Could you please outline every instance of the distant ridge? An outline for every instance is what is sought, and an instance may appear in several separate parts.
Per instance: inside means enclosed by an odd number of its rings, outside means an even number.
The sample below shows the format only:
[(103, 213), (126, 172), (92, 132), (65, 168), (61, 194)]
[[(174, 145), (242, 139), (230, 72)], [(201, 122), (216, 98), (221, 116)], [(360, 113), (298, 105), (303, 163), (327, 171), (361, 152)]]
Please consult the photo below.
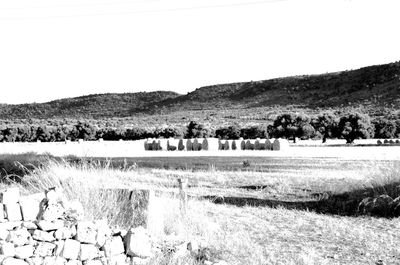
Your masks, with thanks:
[(157, 113), (170, 113), (175, 111), (233, 109), (247, 109), (257, 107), (264, 107), (293, 105), (308, 108), (338, 108), (361, 105), (371, 108), (400, 108), (400, 62), (371, 66), (354, 70), (316, 75), (309, 75), (278, 78), (268, 80), (215, 85), (198, 88), (184, 96), (174, 92), (161, 91), (117, 94), (97, 94), (73, 98), (61, 99), (45, 103), (23, 104), (14, 105), (0, 104), (0, 119), (29, 118), (77, 118), (82, 117), (89, 118), (122, 117), (136, 115), (140, 113), (148, 114)]

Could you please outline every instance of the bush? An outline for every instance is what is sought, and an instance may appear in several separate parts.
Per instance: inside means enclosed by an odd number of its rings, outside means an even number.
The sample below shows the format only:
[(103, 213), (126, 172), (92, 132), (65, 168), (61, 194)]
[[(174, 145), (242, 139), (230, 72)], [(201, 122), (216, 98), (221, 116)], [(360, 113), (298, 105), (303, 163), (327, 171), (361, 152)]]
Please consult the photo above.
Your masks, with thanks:
[(357, 113), (350, 113), (340, 118), (339, 124), (338, 126), (341, 136), (345, 139), (347, 143), (353, 143), (355, 139), (360, 139), (358, 138), (366, 139), (370, 138), (374, 136), (374, 127), (368, 115)]
[(395, 121), (391, 121), (387, 119), (383, 118), (377, 118), (379, 119), (375, 119), (373, 122), (375, 129), (375, 137), (378, 138), (394, 138), (396, 135), (396, 130), (397, 130)]

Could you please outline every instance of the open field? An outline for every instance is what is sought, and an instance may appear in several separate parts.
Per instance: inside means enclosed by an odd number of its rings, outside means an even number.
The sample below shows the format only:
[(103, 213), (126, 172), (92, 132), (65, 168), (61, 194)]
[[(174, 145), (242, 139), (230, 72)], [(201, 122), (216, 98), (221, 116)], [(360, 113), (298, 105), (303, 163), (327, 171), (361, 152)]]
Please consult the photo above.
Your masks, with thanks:
[[(392, 161), (325, 159), (270, 159), (249, 157), (250, 167), (243, 167), (240, 157), (216, 157), (203, 161), (199, 158), (190, 158), (206, 164), (213, 160), (215, 164), (206, 168), (193, 163), (186, 169), (175, 169), (173, 165), (169, 165), (171, 169), (148, 168), (141, 164), (140, 159), (150, 159), (145, 163), (153, 162), (162, 158), (137, 158), (136, 167), (121, 161), (119, 169), (113, 166), (112, 160), (107, 163), (91, 160), (71, 164), (61, 160), (45, 162), (43, 166), (29, 172), (23, 179), (21, 185), (29, 192), (53, 186), (62, 186), (70, 198), (77, 198), (83, 202), (89, 218), (101, 218), (113, 211), (118, 211), (118, 205), (113, 205), (96, 197), (96, 193), (90, 192), (93, 188), (148, 188), (159, 191), (161, 198), (157, 214), (161, 213), (165, 220), (162, 231), (152, 235), (161, 242), (171, 237), (183, 240), (193, 240), (205, 242), (213, 248), (213, 255), (234, 264), (374, 264), (381, 260), (388, 264), (400, 264), (400, 257), (398, 232), (400, 227), (398, 218), (378, 218), (359, 215), (356, 210), (359, 202), (366, 196), (374, 196), (386, 193), (394, 198), (400, 195), (400, 191), (397, 187), (400, 183), (400, 161)], [(188, 179), (187, 191), (190, 196), (186, 217), (182, 218), (179, 214), (179, 200), (175, 197), (178, 178)], [(224, 169), (224, 163), (235, 168)], [(164, 261), (153, 264), (169, 264)]]

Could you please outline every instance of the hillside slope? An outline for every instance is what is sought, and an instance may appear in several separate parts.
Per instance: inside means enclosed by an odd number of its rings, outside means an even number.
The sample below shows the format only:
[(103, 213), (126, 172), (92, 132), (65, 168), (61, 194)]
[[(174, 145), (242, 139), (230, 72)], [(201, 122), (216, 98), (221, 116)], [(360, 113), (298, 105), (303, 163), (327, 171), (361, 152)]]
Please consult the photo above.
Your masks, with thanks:
[(298, 76), (272, 79), (268, 80), (216, 85), (199, 88), (185, 95), (180, 95), (174, 92), (149, 92), (117, 94), (101, 94), (72, 98), (62, 99), (40, 104), (28, 104), (12, 105), (0, 104), (0, 119), (25, 118), (74, 118), (78, 117), (93, 118), (134, 116), (139, 113), (152, 114), (166, 114), (178, 111), (244, 109), (252, 108), (269, 107), (295, 106), (301, 108), (315, 109), (320, 108), (339, 108), (363, 105), (368, 109), (381, 108), (400, 109), (400, 62), (387, 64), (365, 67), (360, 69), (327, 74)]

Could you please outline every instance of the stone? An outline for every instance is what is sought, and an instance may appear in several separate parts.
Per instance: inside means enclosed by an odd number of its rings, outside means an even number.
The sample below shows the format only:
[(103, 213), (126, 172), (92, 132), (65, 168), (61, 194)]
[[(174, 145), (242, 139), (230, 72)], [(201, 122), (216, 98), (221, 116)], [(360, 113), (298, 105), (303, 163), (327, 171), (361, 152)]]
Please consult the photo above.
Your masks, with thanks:
[(26, 228), (22, 228), (17, 228), (16, 229), (9, 232), (8, 241), (8, 242), (12, 243), (16, 246), (22, 246), (27, 244), (30, 242), (29, 240), (31, 236), (31, 235)]
[(33, 233), (32, 235), (33, 239), (40, 241), (51, 242), (55, 241), (55, 239), (53, 235), (53, 233), (51, 233), (36, 229)]
[(55, 187), (48, 189), (45, 193), (48, 205), (61, 204), (65, 204), (66, 200), (64, 194), (63, 196), (63, 192), (62, 188), (56, 187), (58, 188)]
[(20, 246), (15, 248), (15, 257), (21, 259), (26, 259), (33, 256), (34, 251), (34, 247), (31, 245), (27, 245), (23, 246)]
[(62, 252), (64, 248), (65, 242), (64, 240), (59, 240), (61, 241), (56, 241), (53, 243), (57, 246), (56, 247), (54, 251), (55, 256), (61, 256)]
[(22, 222), (20, 221), (13, 221), (9, 222), (11, 221), (8, 222), (0, 223), (0, 230), (10, 230), (8, 231), (15, 229), (17, 227), (21, 226), (22, 224)]
[(98, 220), (95, 222), (96, 228), (97, 226), (96, 242), (96, 246), (99, 248), (101, 248), (105, 243), (107, 239), (111, 237), (112, 232), (110, 228), (107, 223), (107, 220)]
[(1, 242), (0, 245), (0, 254), (6, 257), (13, 257), (15, 254), (15, 249), (14, 244), (7, 242)]
[(25, 221), (23, 222), (22, 222), (21, 226), (29, 230), (34, 230), (38, 228), (38, 227), (34, 222), (30, 221)]
[(80, 242), (76, 240), (71, 239), (67, 239), (66, 241), (65, 239), (64, 247), (62, 251), (60, 256), (64, 257), (63, 258), (75, 260), (78, 259), (80, 252)]
[(23, 260), (14, 258), (7, 258), (3, 260), (2, 265), (29, 265), (28, 263)]
[(80, 241), (81, 243), (96, 244), (97, 240), (96, 241), (97, 231), (96, 225), (92, 222), (86, 221), (79, 221), (77, 224), (77, 229), (76, 240)]
[(73, 201), (66, 203), (65, 210), (65, 217), (67, 220), (76, 221), (74, 222), (83, 220), (84, 216), (84, 210), (82, 204), (77, 200), (73, 200)]
[(124, 253), (125, 249), (124, 248), (124, 244), (121, 237), (119, 236), (115, 236), (108, 239), (103, 247), (104, 252), (106, 257), (111, 257), (119, 254)]
[(7, 218), (10, 221), (20, 221), (22, 220), (21, 209), (19, 203), (7, 203), (9, 204), (4, 204), (4, 206)]
[(55, 244), (47, 242), (39, 242), (35, 249), (34, 254), (36, 256), (44, 257), (53, 255), (53, 252), (56, 246)]
[(0, 203), (7, 204), (15, 204), (19, 202), (20, 198), (20, 192), (19, 188), (15, 187), (11, 187), (13, 188), (8, 188), (0, 193)]
[(89, 260), (84, 262), (83, 264), (86, 265), (109, 265), (106, 263), (101, 262), (103, 261), (96, 259), (98, 260)]
[(152, 246), (151, 239), (146, 230), (142, 227), (136, 227), (138, 228), (134, 228), (130, 229), (125, 237), (125, 244), (126, 254), (130, 256), (144, 258), (150, 257), (152, 254)]
[(39, 219), (50, 221), (53, 221), (62, 218), (65, 212), (65, 210), (61, 204), (49, 204), (42, 212), (39, 217)]
[(80, 248), (79, 260), (83, 261), (90, 260), (94, 259), (99, 257), (99, 252), (98, 248), (94, 245), (90, 244), (82, 244), (81, 243)]
[(148, 258), (143, 259), (143, 258), (136, 257), (132, 257), (131, 261), (131, 265), (146, 265), (150, 264), (149, 261), (150, 263), (150, 259)]
[(43, 265), (65, 265), (67, 262), (67, 260), (61, 257), (51, 256), (49, 257), (45, 257), (43, 263)]
[(77, 234), (77, 230), (76, 230), (75, 226), (64, 226), (58, 229), (54, 232), (54, 237), (58, 240), (64, 239), (68, 239), (72, 238)]
[(127, 258), (124, 254), (121, 254), (117, 255), (110, 257), (108, 261), (109, 261), (108, 264), (111, 265), (125, 265), (129, 264), (127, 262)]
[(27, 258), (26, 261), (29, 265), (42, 265), (43, 263), (43, 258), (41, 257), (30, 257), (32, 258)]
[(7, 239), (9, 235), (9, 231), (5, 229), (0, 229), (0, 240), (5, 240)]
[(0, 203), (0, 222), (1, 222), (5, 221), (5, 217), (4, 204)]
[(44, 231), (53, 231), (64, 227), (64, 221), (62, 220), (51, 220), (53, 221), (45, 220), (40, 220), (37, 224), (40, 229)]
[(65, 264), (68, 265), (82, 265), (82, 262), (78, 260), (70, 260)]
[(25, 221), (33, 221), (37, 220), (38, 216), (40, 212), (40, 201), (33, 200), (28, 197), (23, 197), (20, 202), (20, 204), (22, 215), (22, 219)]

